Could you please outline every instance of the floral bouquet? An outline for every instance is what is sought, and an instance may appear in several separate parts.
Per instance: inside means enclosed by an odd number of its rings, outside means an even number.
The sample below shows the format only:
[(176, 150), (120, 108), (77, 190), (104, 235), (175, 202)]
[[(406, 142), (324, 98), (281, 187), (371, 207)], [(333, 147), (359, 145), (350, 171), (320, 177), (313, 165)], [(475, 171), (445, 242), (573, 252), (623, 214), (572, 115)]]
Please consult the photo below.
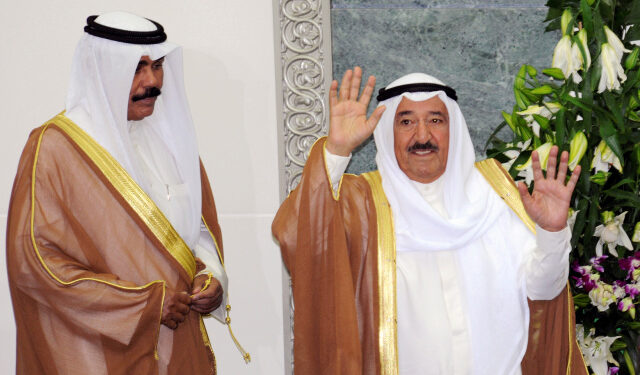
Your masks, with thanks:
[[(497, 158), (516, 180), (523, 180), (530, 186), (532, 182), (531, 151), (539, 151), (542, 168), (545, 169), (552, 144), (569, 151), (569, 167), (572, 171), (579, 163), (582, 167), (582, 173), (574, 194), (569, 222), (573, 232), (570, 281), (576, 307), (577, 335), (586, 362), (595, 374), (635, 374), (639, 365), (640, 322), (636, 320), (636, 305), (640, 300), (640, 120), (640, 0), (548, 0), (547, 30), (561, 30), (561, 37), (553, 53), (551, 67), (540, 71), (529, 65), (522, 66), (514, 81), (515, 105), (511, 113), (503, 112), (504, 121), (496, 130), (490, 140), (492, 146), (487, 151), (488, 156)], [(499, 139), (497, 134), (506, 127), (513, 133), (509, 142)]]

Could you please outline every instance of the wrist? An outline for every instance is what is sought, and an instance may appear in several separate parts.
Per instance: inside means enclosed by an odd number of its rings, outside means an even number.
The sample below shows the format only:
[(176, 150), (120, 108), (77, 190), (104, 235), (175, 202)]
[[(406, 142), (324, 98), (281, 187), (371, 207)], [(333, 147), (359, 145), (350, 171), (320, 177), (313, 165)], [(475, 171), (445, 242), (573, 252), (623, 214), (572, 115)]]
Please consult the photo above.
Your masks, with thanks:
[(331, 154), (346, 157), (350, 156), (351, 154), (352, 149), (348, 147), (335, 145), (336, 144), (332, 143), (330, 139), (327, 139), (326, 143), (325, 144), (325, 149)]

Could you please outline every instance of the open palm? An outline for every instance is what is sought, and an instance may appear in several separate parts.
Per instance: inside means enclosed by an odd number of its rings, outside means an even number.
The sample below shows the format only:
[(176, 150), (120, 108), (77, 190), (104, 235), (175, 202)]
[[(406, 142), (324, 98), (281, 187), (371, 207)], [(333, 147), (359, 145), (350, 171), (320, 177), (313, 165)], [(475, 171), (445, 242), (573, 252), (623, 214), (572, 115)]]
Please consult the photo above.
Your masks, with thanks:
[(348, 156), (354, 148), (358, 146), (372, 134), (384, 110), (384, 106), (376, 108), (370, 117), (366, 118), (366, 113), (375, 85), (375, 77), (370, 76), (359, 98), (359, 94), (362, 76), (362, 70), (356, 66), (353, 70), (349, 70), (343, 75), (339, 93), (337, 80), (332, 82), (329, 94), (330, 110), (330, 125), (329, 136), (326, 144), (327, 150), (333, 154), (344, 156)]
[(526, 186), (522, 181), (517, 185), (523, 202), (524, 207), (531, 219), (543, 229), (554, 232), (561, 230), (566, 226), (570, 202), (572, 194), (580, 174), (581, 167), (577, 166), (573, 171), (570, 178), (565, 184), (568, 161), (568, 154), (565, 150), (561, 156), (560, 164), (556, 171), (556, 163), (558, 151), (558, 146), (553, 146), (550, 151), (547, 167), (547, 173), (545, 178), (541, 168), (538, 152), (534, 151), (532, 154), (532, 166), (534, 174), (534, 189), (532, 194), (529, 194)]

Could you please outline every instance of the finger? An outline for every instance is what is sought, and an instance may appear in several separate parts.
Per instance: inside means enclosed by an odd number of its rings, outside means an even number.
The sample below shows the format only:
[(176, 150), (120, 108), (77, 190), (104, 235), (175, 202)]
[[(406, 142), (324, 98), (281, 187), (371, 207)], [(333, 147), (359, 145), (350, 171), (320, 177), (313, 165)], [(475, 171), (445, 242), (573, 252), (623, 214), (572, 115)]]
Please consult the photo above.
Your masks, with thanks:
[(175, 312), (183, 314), (189, 313), (188, 312), (190, 308), (190, 305), (184, 304), (177, 302), (176, 302), (171, 306), (169, 308), (170, 312), (174, 313)]
[(177, 323), (171, 319), (165, 319), (164, 321), (163, 319), (163, 324), (169, 328), (173, 330), (177, 328)]
[(180, 292), (175, 295), (175, 299), (177, 303), (185, 304), (188, 305), (191, 303), (191, 299), (190, 295), (185, 292)]
[(352, 100), (357, 100), (360, 89), (362, 76), (362, 70), (361, 68), (356, 66), (354, 69), (353, 80), (352, 78), (351, 85), (349, 95), (349, 99)]
[(369, 128), (370, 132), (373, 132), (386, 108), (385, 106), (378, 106), (374, 111), (366, 122), (367, 127)]
[(558, 147), (554, 145), (551, 149), (549, 153), (547, 164), (547, 179), (555, 179), (556, 173), (557, 156), (558, 152)]
[(177, 323), (181, 323), (185, 321), (186, 317), (186, 313), (184, 314), (178, 313), (174, 313), (173, 316), (173, 320)]
[(539, 158), (539, 155), (537, 151), (533, 151), (532, 156), (532, 167), (534, 179), (535, 182), (540, 181), (544, 179)]
[(371, 97), (374, 91), (375, 84), (376, 80), (374, 76), (370, 76), (368, 79), (361, 96), (359, 100), (358, 99), (359, 103), (366, 105), (370, 102)]
[(349, 88), (352, 78), (352, 74), (353, 74), (352, 70), (347, 70), (343, 76), (339, 91), (339, 101), (347, 100), (349, 92)]
[(581, 170), (581, 166), (577, 165), (574, 169), (569, 180), (567, 184), (567, 188), (568, 188), (570, 194), (572, 194), (575, 187), (579, 178)]
[(532, 200), (532, 198), (527, 188), (526, 184), (521, 181), (517, 183), (517, 186), (518, 190), (525, 209), (529, 206)]
[(567, 151), (563, 151), (560, 158), (560, 165), (559, 165), (557, 178), (560, 182), (564, 183), (565, 182), (568, 165), (568, 153)]
[(334, 107), (338, 103), (337, 92), (338, 82), (335, 80), (333, 80), (330, 87), (329, 96), (330, 108)]

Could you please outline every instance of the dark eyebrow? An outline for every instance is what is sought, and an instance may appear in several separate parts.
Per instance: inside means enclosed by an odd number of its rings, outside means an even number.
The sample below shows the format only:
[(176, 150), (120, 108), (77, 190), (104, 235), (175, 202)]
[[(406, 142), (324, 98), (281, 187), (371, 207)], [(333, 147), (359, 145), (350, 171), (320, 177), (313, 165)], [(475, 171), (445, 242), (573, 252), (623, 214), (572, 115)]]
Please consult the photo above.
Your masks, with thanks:
[(407, 111), (398, 112), (397, 115), (399, 117), (407, 115), (410, 115), (414, 113), (414, 112), (410, 110), (405, 110)]
[(433, 111), (431, 112), (430, 113), (430, 114), (439, 116), (446, 117), (443, 112), (437, 111)]
[(140, 67), (148, 65), (148, 62), (144, 60), (140, 60), (138, 63), (137, 67), (140, 68)]

